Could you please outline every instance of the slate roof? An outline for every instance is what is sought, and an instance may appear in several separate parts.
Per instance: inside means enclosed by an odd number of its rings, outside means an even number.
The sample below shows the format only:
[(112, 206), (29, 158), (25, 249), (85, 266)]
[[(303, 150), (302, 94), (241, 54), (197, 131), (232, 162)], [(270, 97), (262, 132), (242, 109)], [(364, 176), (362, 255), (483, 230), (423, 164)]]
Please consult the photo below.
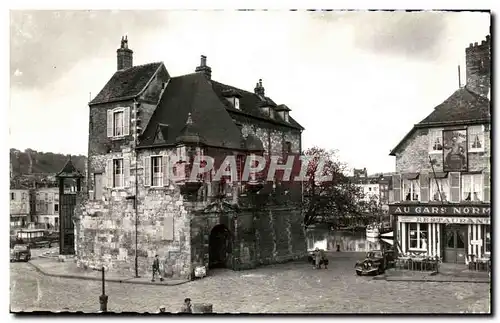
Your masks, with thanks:
[(61, 178), (82, 178), (84, 177), (82, 173), (78, 170), (75, 167), (72, 162), (70, 158), (60, 172), (56, 174), (56, 177)]
[[(278, 106), (274, 101), (267, 97), (265, 97), (263, 101), (259, 96), (252, 92), (247, 91), (215, 81), (211, 81), (213, 89), (220, 98), (226, 107), (227, 110), (237, 114), (241, 114), (266, 120), (268, 122), (281, 125), (299, 130), (305, 130), (302, 126), (291, 117), (289, 117), (289, 122), (282, 121), (277, 115), (276, 119), (272, 119), (265, 115), (263, 113), (259, 108), (264, 103), (273, 106)], [(239, 109), (234, 108), (225, 98), (225, 97), (229, 91), (235, 91), (240, 94), (239, 105)]]
[(128, 69), (117, 71), (114, 74), (94, 99), (88, 105), (93, 105), (118, 101), (134, 98), (142, 92), (163, 63), (157, 62), (132, 67)]
[(434, 111), (421, 121), (418, 125), (428, 125), (436, 123), (444, 123), (456, 121), (481, 120), (490, 120), (490, 101), (486, 98), (479, 95), (471, 91), (465, 87), (459, 89), (443, 102), (434, 108)]
[[(138, 148), (152, 146), (173, 145), (185, 126), (190, 112), (193, 123), (197, 130), (197, 134), (203, 139), (205, 144), (211, 146), (232, 149), (241, 149), (242, 136), (240, 131), (230, 116), (221, 98), (216, 95), (210, 83), (202, 73), (195, 73), (171, 78), (165, 90), (158, 106), (152, 116), (142, 136)], [(168, 124), (167, 132), (164, 143), (154, 144), (154, 138), (158, 123)]]
[(417, 129), (422, 128), (440, 127), (444, 126), (478, 124), (491, 122), (491, 112), (490, 101), (486, 98), (475, 93), (465, 87), (457, 90), (449, 97), (439, 105), (435, 107), (433, 112), (412, 128), (390, 153), (391, 156), (395, 156), (396, 153)]

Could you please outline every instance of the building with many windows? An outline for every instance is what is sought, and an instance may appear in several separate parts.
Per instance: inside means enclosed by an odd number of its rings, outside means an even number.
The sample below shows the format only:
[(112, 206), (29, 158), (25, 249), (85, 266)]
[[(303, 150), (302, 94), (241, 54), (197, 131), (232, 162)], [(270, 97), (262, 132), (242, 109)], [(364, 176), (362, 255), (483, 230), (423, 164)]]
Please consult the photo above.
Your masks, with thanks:
[(473, 259), (491, 255), (490, 195), (491, 147), (490, 143), (491, 121), (489, 93), (490, 83), (490, 50), (491, 44), (490, 35), (480, 43), (471, 44), (466, 50), (466, 61), (467, 85), (458, 89), (412, 129), (390, 153), (396, 158), (396, 173), (392, 178), (390, 211), (396, 221), (396, 238), (399, 252), (403, 254), (413, 253), (440, 257), (444, 262), (467, 263)]
[(23, 226), (30, 221), (29, 217), (30, 213), (30, 189), (10, 189), (9, 195), (10, 199), (10, 228), (19, 228)]
[(57, 231), (59, 230), (59, 187), (42, 187), (36, 189), (34, 193), (35, 199), (35, 211), (37, 225), (38, 224), (48, 229), (51, 229)]
[[(132, 52), (125, 37), (117, 51), (117, 70), (100, 92), (89, 104), (88, 194), (79, 194), (75, 211), (75, 240), (76, 256), (80, 266), (104, 266), (124, 273), (150, 274), (152, 261), (157, 254), (170, 276), (193, 278), (197, 267), (225, 267), (235, 269), (252, 268), (259, 265), (299, 258), (305, 256), (306, 246), (301, 209), (301, 185), (296, 182), (260, 182), (253, 172), (249, 180), (240, 178), (243, 162), (255, 156), (284, 158), (300, 154), (302, 127), (290, 115), (290, 109), (282, 104), (277, 104), (266, 95), (262, 81), (258, 81), (253, 91), (247, 91), (215, 81), (204, 55), (194, 73), (172, 77), (163, 62), (134, 66), (132, 62)], [(214, 157), (214, 168), (218, 170), (226, 156), (231, 156), (236, 158), (236, 171), (216, 181), (212, 172), (191, 178), (190, 171), (202, 156)]]

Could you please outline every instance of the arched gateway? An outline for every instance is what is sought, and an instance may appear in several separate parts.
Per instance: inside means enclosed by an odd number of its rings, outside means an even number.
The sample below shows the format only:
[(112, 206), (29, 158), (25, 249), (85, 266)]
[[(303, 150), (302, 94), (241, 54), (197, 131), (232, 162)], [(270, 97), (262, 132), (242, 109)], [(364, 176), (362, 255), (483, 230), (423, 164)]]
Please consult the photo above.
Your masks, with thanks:
[(229, 258), (231, 254), (231, 235), (229, 230), (224, 224), (219, 224), (214, 227), (211, 232), (209, 238), (209, 268), (224, 268), (228, 267)]

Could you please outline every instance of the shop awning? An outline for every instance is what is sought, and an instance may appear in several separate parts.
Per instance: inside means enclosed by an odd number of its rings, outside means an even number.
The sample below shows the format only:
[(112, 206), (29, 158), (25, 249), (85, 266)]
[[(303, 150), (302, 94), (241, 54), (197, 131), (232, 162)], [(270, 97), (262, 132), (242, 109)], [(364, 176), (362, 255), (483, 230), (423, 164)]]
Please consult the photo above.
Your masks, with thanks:
[(403, 178), (409, 180), (414, 180), (418, 178), (419, 174), (420, 173), (405, 173), (407, 174), (403, 174)]
[(448, 172), (435, 172), (435, 174), (434, 178), (446, 178), (448, 176)]

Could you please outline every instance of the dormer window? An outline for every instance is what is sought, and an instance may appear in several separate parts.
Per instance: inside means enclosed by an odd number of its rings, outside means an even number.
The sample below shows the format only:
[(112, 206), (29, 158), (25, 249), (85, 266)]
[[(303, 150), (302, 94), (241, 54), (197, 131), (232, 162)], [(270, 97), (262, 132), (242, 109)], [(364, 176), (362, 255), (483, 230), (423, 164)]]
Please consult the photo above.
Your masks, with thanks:
[(240, 102), (238, 97), (227, 97), (226, 99), (229, 101), (234, 108), (240, 110)]
[(289, 111), (291, 111), (286, 105), (282, 104), (276, 107), (276, 111), (281, 119), (286, 122), (289, 122)]
[(239, 99), (241, 98), (241, 94), (235, 89), (231, 88), (229, 88), (222, 91), (222, 95), (229, 101), (234, 108), (239, 110), (240, 108), (240, 103)]

